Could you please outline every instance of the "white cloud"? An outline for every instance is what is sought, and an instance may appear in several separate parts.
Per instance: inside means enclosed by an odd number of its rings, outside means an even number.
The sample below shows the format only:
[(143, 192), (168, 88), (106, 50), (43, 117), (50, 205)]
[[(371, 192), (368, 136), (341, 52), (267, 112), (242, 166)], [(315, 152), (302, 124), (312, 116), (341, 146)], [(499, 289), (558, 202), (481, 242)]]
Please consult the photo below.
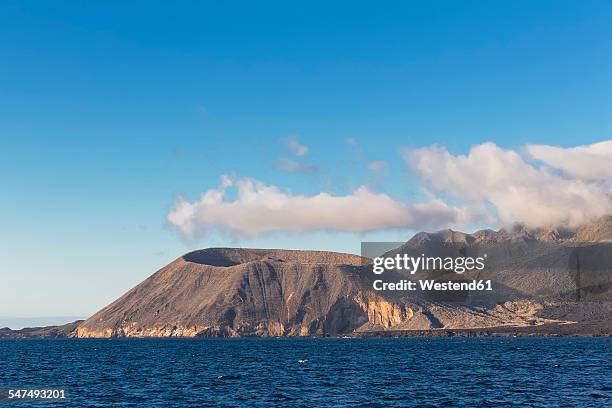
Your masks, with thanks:
[[(576, 226), (597, 217), (612, 213), (612, 203), (606, 189), (606, 181), (611, 181), (608, 155), (612, 147), (612, 141), (569, 149), (532, 145), (524, 150), (533, 158), (542, 161), (544, 165), (536, 165), (527, 161), (516, 151), (501, 148), (491, 142), (473, 146), (466, 155), (451, 154), (445, 147), (431, 146), (404, 152), (404, 157), (414, 168), (426, 187), (434, 191), (425, 202), (416, 203), (402, 202), (363, 186), (346, 195), (336, 195), (324, 192), (311, 195), (296, 194), (252, 179), (223, 176), (219, 187), (209, 189), (197, 200), (189, 201), (179, 196), (167, 217), (169, 223), (186, 235), (194, 237), (213, 231), (219, 231), (248, 236), (277, 232), (299, 232), (328, 230), (363, 232), (395, 228), (416, 229), (432, 229), (468, 226), (475, 222), (491, 224), (521, 222), (530, 227), (557, 225)], [(274, 163), (283, 171), (308, 173), (318, 170), (312, 165), (287, 158)], [(387, 168), (388, 164), (383, 161), (368, 162), (368, 168), (375, 170)], [(439, 197), (453, 197), (455, 205), (447, 204)], [(294, 141), (305, 149), (294, 149), (296, 153), (306, 154), (307, 148)]]
[(447, 193), (460, 200), (466, 200), (473, 203), (490, 203), (495, 207), (500, 221), (505, 223), (522, 222), (531, 227), (550, 225), (564, 225), (575, 226), (601, 215), (612, 213), (611, 201), (600, 185), (582, 180), (560, 176), (544, 168), (538, 168), (526, 163), (516, 151), (502, 149), (492, 143), (485, 143), (471, 148), (468, 155), (452, 155), (444, 147), (432, 146), (405, 152), (404, 157), (414, 167), (421, 177), (435, 189)]
[[(292, 158), (288, 158), (284, 157), (274, 162), (275, 167), (281, 171), (293, 173), (303, 173), (305, 174), (318, 172), (318, 167), (301, 159), (301, 161), (297, 161)], [(292, 155), (300, 157), (308, 154), (309, 150), (307, 146), (300, 144), (295, 136), (290, 136), (282, 140), (282, 141)]]
[(299, 142), (295, 136), (290, 136), (285, 139), (284, 138), (284, 143), (291, 153), (296, 156), (305, 156), (309, 151), (308, 147), (299, 143)]
[(278, 169), (286, 172), (297, 173), (314, 173), (318, 171), (318, 169), (315, 165), (308, 163), (300, 163), (294, 160), (290, 159), (281, 159), (277, 161), (276, 160), (275, 164)]
[[(322, 192), (312, 196), (296, 195), (282, 191), (278, 188), (252, 179), (244, 178), (228, 181), (224, 178), (219, 188), (210, 189), (203, 194), (200, 199), (191, 202), (179, 196), (167, 218), (169, 223), (177, 228), (184, 234), (192, 237), (201, 235), (211, 231), (223, 231), (243, 235), (254, 235), (275, 232), (289, 232), (331, 230), (361, 232), (393, 228), (438, 228), (454, 225), (460, 226), (469, 223), (472, 214), (462, 209), (447, 205), (439, 200), (433, 199), (429, 202), (410, 205), (397, 201), (386, 194), (373, 192), (364, 186), (347, 195), (341, 196)], [(226, 192), (229, 187), (236, 187), (236, 199), (227, 199)]]
[(562, 170), (567, 174), (575, 177), (587, 180), (599, 180), (612, 181), (612, 139), (598, 143), (570, 148), (565, 148), (547, 145), (530, 145), (526, 146), (526, 150), (531, 157), (541, 161), (552, 167)]
[(380, 170), (384, 170), (388, 168), (388, 163), (384, 161), (372, 161), (367, 164), (368, 169), (376, 171)]

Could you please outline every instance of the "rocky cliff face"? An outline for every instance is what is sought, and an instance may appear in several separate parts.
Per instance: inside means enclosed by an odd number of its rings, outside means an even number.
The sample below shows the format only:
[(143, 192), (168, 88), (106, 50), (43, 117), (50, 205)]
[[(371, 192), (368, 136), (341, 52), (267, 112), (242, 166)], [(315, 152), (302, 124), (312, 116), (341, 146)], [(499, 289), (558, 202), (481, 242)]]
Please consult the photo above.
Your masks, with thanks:
[[(604, 218), (596, 223), (573, 231), (557, 229), (528, 230), (518, 227), (498, 231), (486, 230), (468, 234), (448, 230), (435, 233), (419, 233), (404, 245), (388, 254), (398, 253), (439, 256), (477, 256), (487, 253), (487, 265), (485, 271), (465, 273), (460, 279), (493, 279), (495, 286), (494, 294), (456, 293), (449, 297), (410, 292), (376, 292), (371, 289), (372, 274), (368, 259), (357, 256), (330, 252), (221, 248), (196, 251), (182, 256), (79, 325), (70, 335), (77, 337), (164, 337), (317, 336), (404, 330), (463, 329), (502, 327), (540, 327), (567, 324), (583, 320), (612, 328), (612, 242), (612, 219)], [(418, 277), (432, 277), (439, 280), (458, 277), (436, 271)], [(414, 274), (397, 278), (416, 279)]]

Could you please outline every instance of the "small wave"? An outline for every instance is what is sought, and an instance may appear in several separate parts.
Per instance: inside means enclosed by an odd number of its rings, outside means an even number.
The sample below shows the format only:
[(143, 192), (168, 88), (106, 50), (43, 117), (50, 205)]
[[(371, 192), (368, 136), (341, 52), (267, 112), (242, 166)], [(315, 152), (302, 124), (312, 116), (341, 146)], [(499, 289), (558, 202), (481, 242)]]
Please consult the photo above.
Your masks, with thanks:
[(221, 380), (234, 380), (239, 379), (242, 377), (239, 375), (219, 375), (215, 378)]

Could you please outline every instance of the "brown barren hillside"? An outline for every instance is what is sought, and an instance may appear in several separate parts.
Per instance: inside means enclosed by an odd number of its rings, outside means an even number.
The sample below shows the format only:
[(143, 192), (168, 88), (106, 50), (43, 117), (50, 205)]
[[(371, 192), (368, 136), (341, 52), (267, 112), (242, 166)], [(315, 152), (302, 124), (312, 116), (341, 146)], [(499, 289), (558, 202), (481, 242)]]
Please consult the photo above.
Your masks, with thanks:
[(408, 311), (381, 299), (373, 292), (362, 291), (358, 285), (363, 259), (357, 256), (330, 252), (217, 248), (197, 251), (186, 254), (160, 270), (79, 326), (75, 333), (79, 337), (153, 336), (297, 336), (335, 334), (351, 332), (369, 322), (385, 327), (404, 317)]
[(228, 337), (251, 336), (406, 335), (446, 335), (450, 333), (489, 335), (556, 335), (611, 335), (612, 329), (612, 218), (607, 217), (574, 230), (554, 228), (531, 230), (518, 226), (498, 231), (485, 230), (470, 234), (447, 230), (431, 233), (420, 233), (386, 255), (407, 254), (414, 256), (486, 256), (486, 269), (459, 274), (443, 271), (422, 271), (414, 275), (384, 272), (385, 281), (431, 279), (440, 282), (448, 281), (492, 280), (494, 291), (435, 292), (419, 291), (373, 291), (372, 282), (381, 276), (372, 274), (371, 260), (354, 255), (320, 251), (214, 248), (195, 251), (182, 256), (160, 270), (85, 321), (63, 327), (16, 331), (1, 329), (0, 337), (36, 337), (37, 332), (48, 336), (89, 337)]

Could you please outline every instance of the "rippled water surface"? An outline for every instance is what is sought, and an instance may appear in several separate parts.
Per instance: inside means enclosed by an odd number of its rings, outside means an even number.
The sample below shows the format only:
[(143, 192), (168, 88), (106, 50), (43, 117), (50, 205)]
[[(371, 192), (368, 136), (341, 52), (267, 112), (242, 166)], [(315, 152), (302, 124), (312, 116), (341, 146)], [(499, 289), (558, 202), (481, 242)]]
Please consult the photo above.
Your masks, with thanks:
[[(137, 406), (150, 407), (237, 406), (445, 406), (524, 406), (553, 407), (612, 406), (612, 339), (514, 338), (453, 339), (260, 339), (224, 340), (146, 339), (114, 340), (0, 340), (0, 387), (66, 387), (71, 395), (69, 401), (35, 406)], [(11, 403), (6, 406), (24, 406), (29, 404)]]

